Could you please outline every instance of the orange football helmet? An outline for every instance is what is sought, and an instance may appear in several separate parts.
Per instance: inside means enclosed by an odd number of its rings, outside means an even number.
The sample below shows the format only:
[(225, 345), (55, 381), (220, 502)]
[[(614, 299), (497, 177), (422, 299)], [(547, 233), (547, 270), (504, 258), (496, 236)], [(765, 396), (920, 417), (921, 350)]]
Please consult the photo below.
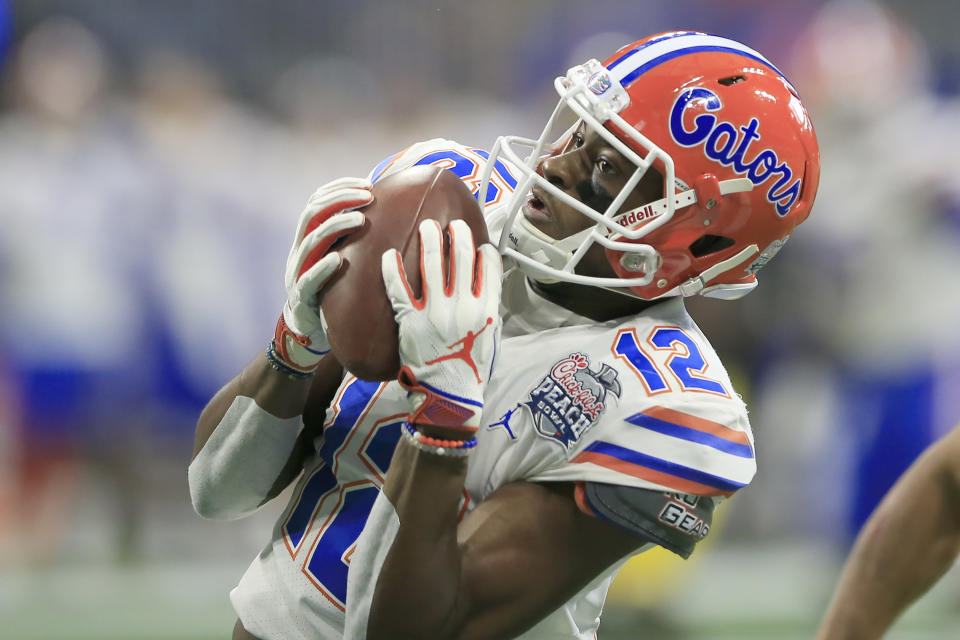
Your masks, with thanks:
[[(507, 208), (498, 246), (535, 280), (564, 281), (629, 290), (642, 299), (699, 294), (725, 298), (738, 298), (756, 287), (756, 273), (782, 247), (796, 226), (808, 217), (818, 188), (820, 164), (816, 133), (795, 88), (769, 60), (745, 45), (721, 36), (686, 31), (658, 34), (627, 45), (602, 63), (594, 60), (573, 68), (554, 82), (561, 100), (538, 139), (509, 136), (498, 139), (486, 168), (487, 175), (499, 157), (518, 167), (522, 177)], [(540, 167), (571, 134), (571, 116), (595, 131), (638, 167), (605, 211), (594, 209), (556, 187), (542, 175)], [(577, 209), (597, 224), (566, 238), (552, 238), (532, 225), (520, 212), (535, 186)], [(663, 198), (623, 212), (622, 203), (651, 166), (663, 177)], [(577, 273), (576, 266), (594, 243), (602, 245), (617, 277), (600, 277)]]

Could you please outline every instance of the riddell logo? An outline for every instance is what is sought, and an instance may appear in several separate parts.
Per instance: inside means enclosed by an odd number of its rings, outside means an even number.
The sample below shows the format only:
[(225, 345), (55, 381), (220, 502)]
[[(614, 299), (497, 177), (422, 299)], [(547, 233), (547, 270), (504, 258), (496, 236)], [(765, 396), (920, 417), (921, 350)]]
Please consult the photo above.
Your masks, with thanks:
[(632, 210), (616, 220), (619, 225), (625, 227), (632, 227), (640, 223), (659, 216), (661, 212), (654, 209), (653, 205), (646, 205), (640, 208)]

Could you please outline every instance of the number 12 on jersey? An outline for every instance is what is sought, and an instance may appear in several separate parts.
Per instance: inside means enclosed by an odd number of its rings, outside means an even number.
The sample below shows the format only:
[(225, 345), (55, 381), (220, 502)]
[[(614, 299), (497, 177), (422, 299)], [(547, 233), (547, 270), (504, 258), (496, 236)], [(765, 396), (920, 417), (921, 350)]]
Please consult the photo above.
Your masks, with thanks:
[(670, 384), (663, 373), (663, 367), (670, 373), (682, 391), (704, 392), (730, 397), (729, 393), (722, 383), (706, 375), (707, 365), (698, 345), (688, 333), (679, 327), (673, 326), (658, 326), (651, 330), (646, 339), (645, 343), (656, 352), (664, 352), (668, 354), (662, 368), (646, 353), (638, 337), (634, 328), (621, 329), (614, 342), (612, 350), (615, 355), (626, 363), (642, 382), (649, 396), (673, 390)]

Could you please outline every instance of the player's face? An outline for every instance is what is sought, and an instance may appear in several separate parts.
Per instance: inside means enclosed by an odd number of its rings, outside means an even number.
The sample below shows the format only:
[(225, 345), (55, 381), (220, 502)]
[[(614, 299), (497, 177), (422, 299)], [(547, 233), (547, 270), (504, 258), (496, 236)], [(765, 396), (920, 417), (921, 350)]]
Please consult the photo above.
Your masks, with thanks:
[[(636, 166), (608, 143), (602, 136), (581, 123), (566, 142), (552, 151), (539, 165), (538, 172), (554, 186), (600, 212), (604, 212), (636, 170)], [(535, 186), (531, 195), (523, 206), (522, 213), (531, 224), (554, 239), (564, 239), (597, 223), (543, 189)], [(620, 210), (627, 211), (661, 198), (663, 189), (661, 175), (651, 168), (623, 204)], [(600, 245), (595, 243), (576, 270), (582, 273), (612, 273)]]
[[(600, 212), (604, 212), (637, 168), (598, 134), (581, 123), (562, 147), (555, 148), (539, 165), (538, 172), (554, 186)], [(523, 206), (523, 214), (535, 227), (558, 241), (597, 223), (544, 190), (534, 186), (531, 196)], [(655, 170), (649, 169), (620, 209), (625, 212), (662, 197), (662, 180)]]

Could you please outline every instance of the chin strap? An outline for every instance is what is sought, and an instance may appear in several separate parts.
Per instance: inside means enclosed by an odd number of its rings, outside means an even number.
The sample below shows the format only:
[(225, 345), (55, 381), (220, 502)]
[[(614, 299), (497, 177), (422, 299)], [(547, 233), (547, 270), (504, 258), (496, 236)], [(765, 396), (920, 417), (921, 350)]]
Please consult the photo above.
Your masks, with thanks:
[[(508, 238), (509, 245), (520, 253), (527, 256), (546, 267), (562, 269), (576, 250), (595, 228), (592, 226), (559, 240), (555, 240), (537, 228), (521, 215), (514, 224), (523, 228), (524, 234), (511, 233)], [(535, 279), (547, 283), (558, 282), (559, 280), (545, 277), (538, 275)]]
[[(699, 294), (707, 289), (707, 284), (719, 275), (740, 265), (750, 259), (760, 251), (756, 244), (752, 244), (730, 258), (716, 264), (702, 272), (699, 276), (690, 279), (679, 285), (665, 295), (680, 295), (687, 297)], [(757, 285), (755, 283), (742, 293), (745, 293)], [(724, 297), (720, 295), (715, 297)]]
[[(507, 245), (517, 251), (547, 268), (562, 269), (583, 241), (597, 229), (593, 226), (557, 241), (538, 229), (521, 215), (513, 224), (523, 229), (524, 233), (513, 233), (508, 229)], [(699, 275), (656, 297), (690, 296), (702, 293), (715, 297), (740, 297), (756, 286), (756, 282), (747, 284), (707, 286), (710, 280), (748, 260), (759, 251), (757, 245), (751, 245), (734, 256), (711, 267)], [(698, 202), (697, 189), (690, 189), (641, 206), (611, 218), (611, 222), (626, 228), (655, 221), (670, 211), (671, 200), (675, 212)], [(753, 190), (754, 185), (748, 178), (737, 178), (713, 182), (716, 197)], [(614, 241), (612, 247), (623, 251), (625, 255), (637, 254), (636, 247), (649, 247), (639, 243), (635, 244), (621, 233), (612, 232), (608, 239)], [(529, 277), (542, 283), (553, 283), (561, 280), (532, 269), (520, 262), (519, 267)], [(600, 286), (605, 289), (638, 298), (628, 289)], [(719, 203), (711, 197), (700, 205), (705, 209), (710, 210)]]
[[(565, 264), (588, 236), (594, 231), (596, 227), (590, 227), (560, 240), (554, 240), (528, 222), (524, 217), (518, 221), (530, 235), (530, 240), (537, 245), (531, 253), (525, 253), (539, 262), (549, 265)], [(690, 189), (628, 211), (611, 218), (612, 222), (628, 229), (636, 224), (658, 219), (669, 212), (671, 198), (675, 212), (699, 202), (696, 189)], [(747, 178), (736, 178), (717, 182), (713, 180), (720, 197), (733, 193), (752, 191), (755, 185)], [(611, 230), (609, 238), (617, 240), (628, 236)], [(708, 200), (701, 205), (706, 209), (711, 209), (719, 203)], [(521, 249), (518, 242), (514, 248)], [(625, 249), (625, 253), (631, 252)]]
[[(706, 286), (710, 281), (721, 274), (742, 264), (751, 258), (759, 252), (758, 246), (754, 244), (747, 247), (736, 255), (713, 266), (703, 272), (697, 277), (691, 278), (667, 292), (658, 296), (654, 299), (679, 296), (688, 297), (699, 294), (722, 299), (735, 299), (743, 296), (757, 286), (756, 280), (749, 283), (716, 285), (712, 287)], [(628, 289), (607, 287), (599, 287), (606, 290), (642, 300), (645, 300)]]
[[(756, 286), (756, 282), (739, 285), (719, 285), (715, 287), (707, 287), (709, 282), (723, 273), (737, 267), (759, 253), (758, 245), (752, 244), (733, 256), (708, 268), (696, 277), (691, 278), (658, 297), (682, 296), (687, 297), (703, 293), (712, 297), (727, 298), (735, 298), (744, 295)], [(747, 177), (714, 182), (721, 196), (741, 192), (751, 191), (755, 186)], [(619, 216), (618, 221), (631, 215), (642, 215), (648, 219), (655, 219), (668, 211), (668, 197)], [(696, 190), (691, 189), (675, 196), (675, 211), (698, 202)], [(700, 205), (706, 209), (711, 209), (719, 203), (708, 200)]]
[[(618, 215), (613, 218), (614, 222), (626, 227), (639, 222), (657, 219), (668, 212), (670, 197), (666, 197)], [(741, 192), (751, 191), (754, 187), (753, 183), (747, 178), (735, 178), (713, 183), (718, 186), (720, 196)], [(675, 211), (697, 203), (698, 197), (695, 189), (690, 189), (673, 195)], [(705, 209), (711, 209), (719, 203), (715, 202), (711, 204), (709, 198), (703, 205)]]

